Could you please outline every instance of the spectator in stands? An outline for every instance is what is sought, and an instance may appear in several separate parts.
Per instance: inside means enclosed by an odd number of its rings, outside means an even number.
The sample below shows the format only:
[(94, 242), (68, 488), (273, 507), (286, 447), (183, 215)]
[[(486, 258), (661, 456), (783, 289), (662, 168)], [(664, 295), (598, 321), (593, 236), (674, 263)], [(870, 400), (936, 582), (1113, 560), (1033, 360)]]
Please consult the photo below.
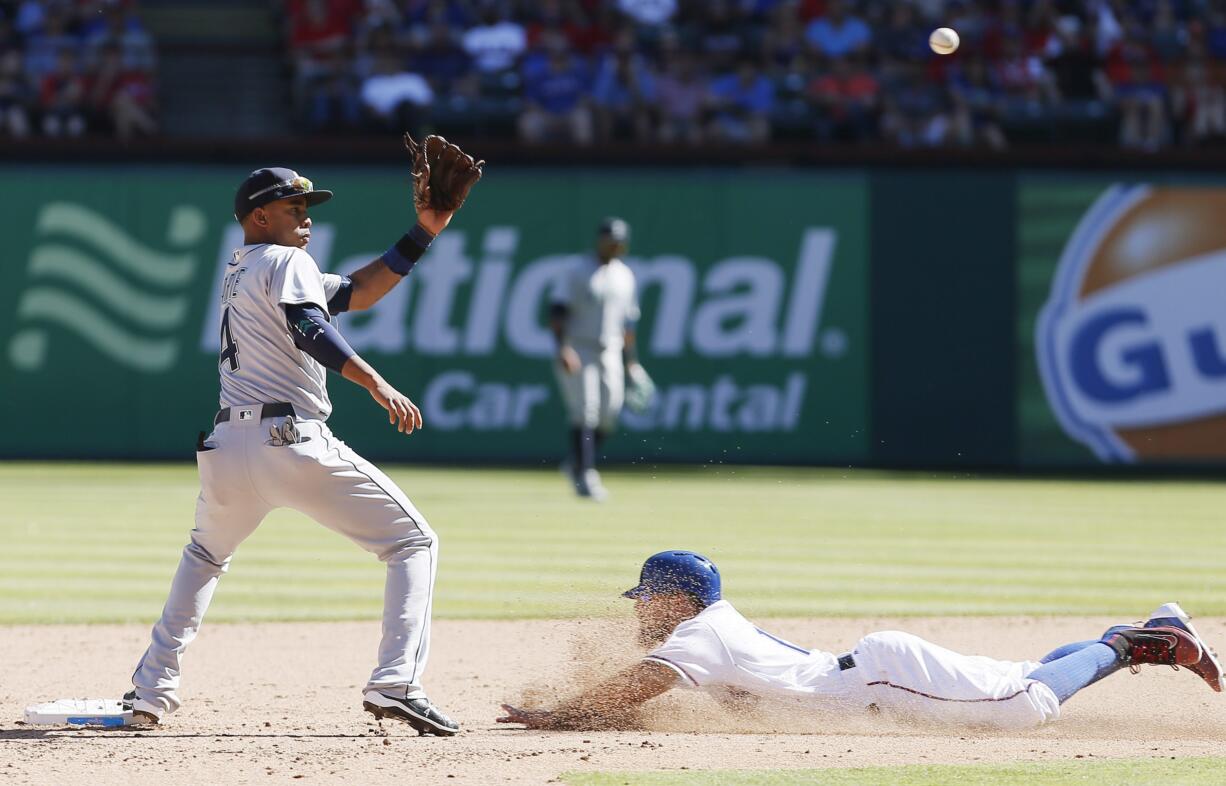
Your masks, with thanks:
[(469, 29), (463, 34), (462, 47), (472, 59), (477, 70), (485, 74), (495, 74), (512, 69), (527, 47), (526, 31), (523, 26), (509, 18), (506, 9), (487, 5), (482, 15), (480, 24)]
[(949, 95), (952, 103), (951, 112), (951, 138), (963, 146), (986, 146), (997, 151), (1006, 148), (1008, 143), (1000, 122), (1000, 104), (1003, 94), (991, 79), (987, 66), (981, 58), (974, 57), (962, 61), (951, 71), (949, 81)]
[(827, 58), (833, 58), (861, 52), (870, 44), (871, 33), (867, 24), (859, 18), (848, 13), (844, 0), (828, 0), (825, 14), (811, 22), (806, 30), (806, 37), (811, 47), (820, 55)]
[(920, 65), (887, 59), (882, 68), (882, 105), (881, 128), (886, 140), (905, 148), (941, 146), (948, 141), (952, 126), (947, 93), (931, 81), (924, 78)]
[(1176, 20), (1173, 4), (1169, 0), (1160, 0), (1156, 6), (1154, 16), (1150, 26), (1150, 39), (1151, 45), (1158, 58), (1165, 62), (1172, 62), (1182, 58), (1188, 47), (1188, 30)]
[(603, 57), (597, 67), (592, 90), (592, 97), (595, 105), (598, 136), (603, 140), (631, 136), (641, 142), (649, 141), (653, 135), (651, 109), (656, 97), (656, 85), (655, 74), (646, 58), (635, 51), (633, 34), (627, 31), (618, 38), (617, 48)]
[(658, 138), (665, 144), (683, 142), (693, 145), (701, 144), (706, 138), (703, 117), (707, 103), (707, 85), (699, 74), (695, 61), (689, 55), (679, 54), (671, 56), (666, 62), (664, 73), (657, 79), (656, 100), (656, 112), (659, 118)]
[[(1186, 65), (1182, 79), (1175, 87), (1172, 97), (1174, 113), (1182, 129), (1182, 140), (1186, 145), (1199, 146), (1212, 141), (1221, 142), (1226, 140), (1226, 90), (1221, 65), (1207, 63), (1204, 59), (1191, 61)], [(1211, 69), (1217, 71), (1211, 77)]]
[(155, 53), (152, 39), (135, 12), (116, 2), (111, 2), (105, 6), (103, 17), (105, 22), (91, 31), (85, 31), (85, 43), (91, 60), (97, 60), (103, 48), (112, 45), (118, 47), (123, 61), (123, 67), (129, 71), (151, 71), (155, 64)]
[(677, 0), (617, 0), (618, 10), (642, 27), (654, 28), (663, 26), (669, 22), (677, 11)]
[(1209, 8), (1205, 27), (1206, 31), (1205, 40), (1209, 54), (1214, 58), (1220, 60), (1226, 60), (1226, 5), (1221, 2), (1214, 2)]
[(363, 79), (360, 93), (362, 104), (377, 127), (388, 131), (407, 130), (419, 136), (434, 98), (434, 94), (427, 80), (421, 75), (409, 71), (400, 50), (389, 41), (373, 52), (373, 70)]
[(711, 139), (731, 143), (761, 144), (768, 139), (770, 132), (770, 115), (775, 105), (774, 85), (768, 77), (763, 74), (753, 60), (745, 59), (738, 66), (735, 72), (715, 77), (709, 84), (709, 96), (711, 115), (708, 129)]
[(587, 27), (585, 18), (571, 0), (541, 0), (531, 7), (531, 19), (526, 28), (527, 46), (531, 47), (537, 44), (541, 36), (547, 31), (554, 31), (564, 37), (570, 50), (575, 51), (586, 42)]
[(1049, 87), (1055, 102), (1075, 102), (1085, 105), (1104, 101), (1109, 91), (1101, 66), (1101, 61), (1095, 52), (1091, 42), (1082, 29), (1082, 25), (1076, 17), (1066, 16), (1057, 21), (1057, 36), (1049, 41), (1046, 48), (1046, 70), (1050, 77)]
[(41, 84), (44, 78), (57, 68), (60, 53), (64, 51), (76, 52), (79, 46), (76, 38), (68, 32), (68, 17), (63, 7), (57, 5), (48, 7), (45, 15), (38, 17), (43, 20), (41, 26), (26, 32), (25, 53), (25, 67), (27, 75), (34, 83)]
[(360, 0), (287, 0), (289, 55), (294, 66), (295, 83), (294, 92), (299, 104), (311, 104), (309, 96), (317, 91), (332, 91), (336, 81), (347, 69), (350, 38), (353, 31), (352, 23), (357, 20)]
[(704, 11), (696, 36), (698, 49), (704, 60), (707, 69), (716, 73), (732, 70), (739, 59), (750, 54), (748, 37), (753, 29), (743, 17), (735, 14), (729, 0), (707, 0), (703, 7)]
[(761, 37), (761, 49), (764, 63), (785, 68), (794, 62), (797, 57), (803, 55), (807, 50), (804, 28), (799, 16), (799, 5), (794, 2), (779, 2), (769, 13), (769, 22)]
[(66, 49), (59, 52), (54, 69), (43, 76), (40, 87), (39, 104), (42, 131), (45, 135), (53, 137), (66, 136), (79, 137), (86, 129), (85, 87), (84, 80), (77, 67), (77, 59), (72, 50)]
[(325, 56), (321, 55), (316, 61), (317, 68), (315, 77), (310, 84), (304, 86), (300, 95), (300, 110), (305, 116), (309, 127), (315, 130), (336, 133), (352, 132), (363, 128), (364, 120), (360, 96), (361, 82), (351, 70), (351, 62), (341, 50)]
[(127, 140), (138, 134), (153, 135), (158, 129), (152, 112), (154, 100), (152, 79), (148, 70), (130, 65), (119, 43), (115, 42), (103, 46), (98, 56), (98, 63), (90, 79), (87, 101), (97, 121), (94, 125), (110, 129), (120, 140)]
[[(20, 54), (15, 48), (7, 51), (0, 51), (0, 136), (26, 137), (30, 130), (30, 110), (32, 103), (32, 92), (22, 66)], [(0, 29), (6, 23), (0, 20)]]
[(589, 104), (587, 79), (582, 65), (568, 52), (563, 50), (552, 53), (545, 73), (526, 82), (524, 92), (525, 106), (519, 118), (519, 132), (522, 140), (536, 145), (551, 139), (583, 146), (591, 145), (594, 136), (592, 110)]
[(1162, 67), (1146, 43), (1134, 36), (1119, 41), (1108, 56), (1105, 70), (1121, 114), (1119, 137), (1121, 146), (1155, 151), (1169, 139), (1169, 126), (1167, 112), (1168, 92)]
[(931, 57), (928, 41), (929, 30), (917, 19), (915, 10), (909, 2), (901, 2), (894, 5), (890, 15), (889, 23), (874, 38), (874, 49), (883, 56), (901, 60), (919, 62), (925, 61)]
[(447, 0), (399, 0), (395, 7), (400, 16), (400, 29), (417, 42), (429, 29), (438, 24), (444, 24), (458, 33), (472, 26), (475, 22), (467, 3), (451, 2)]
[(572, 7), (577, 19), (582, 18), (582, 29), (573, 39), (575, 52), (583, 56), (594, 56), (612, 46), (617, 35), (623, 29), (632, 30), (632, 26), (623, 18), (611, 3), (601, 0), (593, 6), (591, 0), (575, 0), (576, 4)]
[(472, 59), (459, 44), (453, 30), (443, 20), (437, 20), (429, 27), (429, 37), (414, 51), (409, 69), (425, 78), (436, 95), (452, 97), (457, 96), (471, 97), (476, 93), (476, 87), (471, 78), (473, 66)]
[(1003, 44), (1003, 56), (996, 62), (990, 78), (995, 86), (1001, 91), (1000, 104), (1003, 116), (1007, 118), (1011, 116), (1021, 121), (1037, 117), (1043, 112), (1046, 92), (1050, 84), (1041, 59), (1036, 55), (1025, 51), (1022, 40), (1016, 37), (1008, 37)]
[(24, 37), (28, 38), (33, 36), (44, 28), (49, 4), (42, 0), (23, 0), (18, 7), (14, 20), (14, 25), (17, 31)]
[(310, 68), (312, 62), (318, 58), (326, 59), (332, 54), (345, 48), (349, 42), (352, 21), (357, 17), (360, 9), (360, 0), (287, 0), (286, 10), (288, 15), (290, 49), (300, 68)]
[(823, 138), (852, 143), (875, 135), (880, 96), (880, 86), (875, 76), (860, 62), (853, 63), (849, 58), (842, 57), (834, 59), (829, 70), (814, 77), (807, 87), (807, 94), (817, 111)]

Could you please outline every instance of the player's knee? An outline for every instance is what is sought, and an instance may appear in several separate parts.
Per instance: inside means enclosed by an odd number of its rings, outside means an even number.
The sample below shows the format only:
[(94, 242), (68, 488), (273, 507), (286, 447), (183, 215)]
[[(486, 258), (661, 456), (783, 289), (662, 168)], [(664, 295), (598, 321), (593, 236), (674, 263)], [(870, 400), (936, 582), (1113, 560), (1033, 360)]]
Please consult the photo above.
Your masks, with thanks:
[(202, 562), (212, 566), (220, 572), (225, 570), (236, 548), (227, 544), (218, 543), (215, 539), (204, 537), (194, 532), (191, 541), (184, 549), (184, 557), (197, 562)]
[(389, 546), (375, 550), (380, 559), (385, 562), (406, 559), (417, 553), (429, 551), (437, 554), (438, 546), (438, 537), (434, 530), (423, 520), (413, 520), (398, 534)]

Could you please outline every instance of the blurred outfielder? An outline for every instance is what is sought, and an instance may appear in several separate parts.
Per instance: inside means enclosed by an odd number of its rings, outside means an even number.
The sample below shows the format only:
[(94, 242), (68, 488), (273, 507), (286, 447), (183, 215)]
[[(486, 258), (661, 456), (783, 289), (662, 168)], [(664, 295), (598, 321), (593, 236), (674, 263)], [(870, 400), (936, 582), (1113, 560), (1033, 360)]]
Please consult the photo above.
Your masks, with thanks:
[(1144, 663), (1187, 668), (1217, 691), (1222, 691), (1221, 666), (1177, 603), (1163, 604), (1142, 624), (1111, 627), (1101, 638), (1062, 646), (1038, 661), (1005, 661), (956, 653), (907, 633), (891, 631), (868, 634), (843, 654), (797, 646), (755, 627), (722, 598), (719, 572), (709, 560), (690, 551), (667, 551), (651, 556), (642, 567), (639, 584), (623, 594), (634, 599), (641, 644), (651, 649), (641, 662), (552, 710), (527, 710), (506, 705), (499, 722), (524, 724), (533, 728), (583, 729), (627, 724), (640, 704), (677, 686), (704, 690), (734, 711), (743, 710), (762, 697), (791, 698), (805, 702), (816, 712), (858, 714), (873, 712), (911, 721), (1013, 729), (1033, 727), (1058, 718), (1061, 704), (1076, 692), (1126, 666), (1134, 670)]
[(599, 501), (608, 497), (595, 466), (598, 453), (615, 426), (624, 402), (636, 409), (646, 408), (654, 394), (654, 385), (636, 357), (635, 326), (640, 314), (634, 274), (621, 258), (628, 249), (629, 225), (621, 218), (606, 218), (599, 224), (595, 254), (578, 258), (567, 268), (554, 294), (551, 312), (551, 327), (557, 341), (556, 375), (567, 412), (570, 429), (569, 455), (563, 466), (579, 495)]

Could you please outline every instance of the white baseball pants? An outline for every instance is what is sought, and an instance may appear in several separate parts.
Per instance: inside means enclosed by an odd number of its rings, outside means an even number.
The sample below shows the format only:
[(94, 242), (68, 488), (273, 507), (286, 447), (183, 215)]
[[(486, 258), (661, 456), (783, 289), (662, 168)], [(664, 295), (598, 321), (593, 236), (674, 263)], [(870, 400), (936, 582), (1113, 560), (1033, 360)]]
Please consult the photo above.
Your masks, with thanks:
[(197, 634), (221, 575), (227, 570), (232, 555), (272, 509), (283, 507), (297, 510), (350, 539), (386, 563), (383, 633), (376, 666), (364, 691), (373, 689), (410, 698), (425, 696), (420, 680), (428, 655), (431, 606), (438, 556), (438, 540), (422, 515), (386, 475), (334, 436), (322, 420), (296, 420), (300, 440), (295, 444), (274, 444), (269, 429), (284, 424), (285, 417), (260, 419), (260, 405), (230, 408), (230, 420), (217, 425), (196, 458), (202, 485), (190, 542), (185, 548), (160, 620), (152, 629), (152, 641), (132, 677), (137, 695), (136, 708), (160, 714), (177, 710), (182, 655)]
[(1031, 728), (1056, 719), (1060, 712), (1059, 700), (1049, 686), (1026, 676), (1042, 665), (1036, 662), (1001, 661), (983, 656), (967, 656), (941, 647), (912, 634), (894, 631), (872, 633), (859, 641), (852, 655), (858, 668), (844, 673), (851, 679), (861, 678), (866, 691), (861, 695), (887, 715), (910, 721), (987, 727), (1006, 730)]

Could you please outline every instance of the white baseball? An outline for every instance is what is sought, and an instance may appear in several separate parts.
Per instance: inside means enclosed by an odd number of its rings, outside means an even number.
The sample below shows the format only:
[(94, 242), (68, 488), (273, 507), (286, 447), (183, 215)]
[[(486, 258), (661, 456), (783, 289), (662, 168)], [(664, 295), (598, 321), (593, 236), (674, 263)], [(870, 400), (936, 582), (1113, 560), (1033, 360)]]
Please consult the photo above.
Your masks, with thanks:
[(960, 43), (959, 35), (953, 29), (945, 27), (935, 29), (930, 35), (929, 40), (930, 48), (936, 53), (942, 55), (949, 55), (956, 51)]

